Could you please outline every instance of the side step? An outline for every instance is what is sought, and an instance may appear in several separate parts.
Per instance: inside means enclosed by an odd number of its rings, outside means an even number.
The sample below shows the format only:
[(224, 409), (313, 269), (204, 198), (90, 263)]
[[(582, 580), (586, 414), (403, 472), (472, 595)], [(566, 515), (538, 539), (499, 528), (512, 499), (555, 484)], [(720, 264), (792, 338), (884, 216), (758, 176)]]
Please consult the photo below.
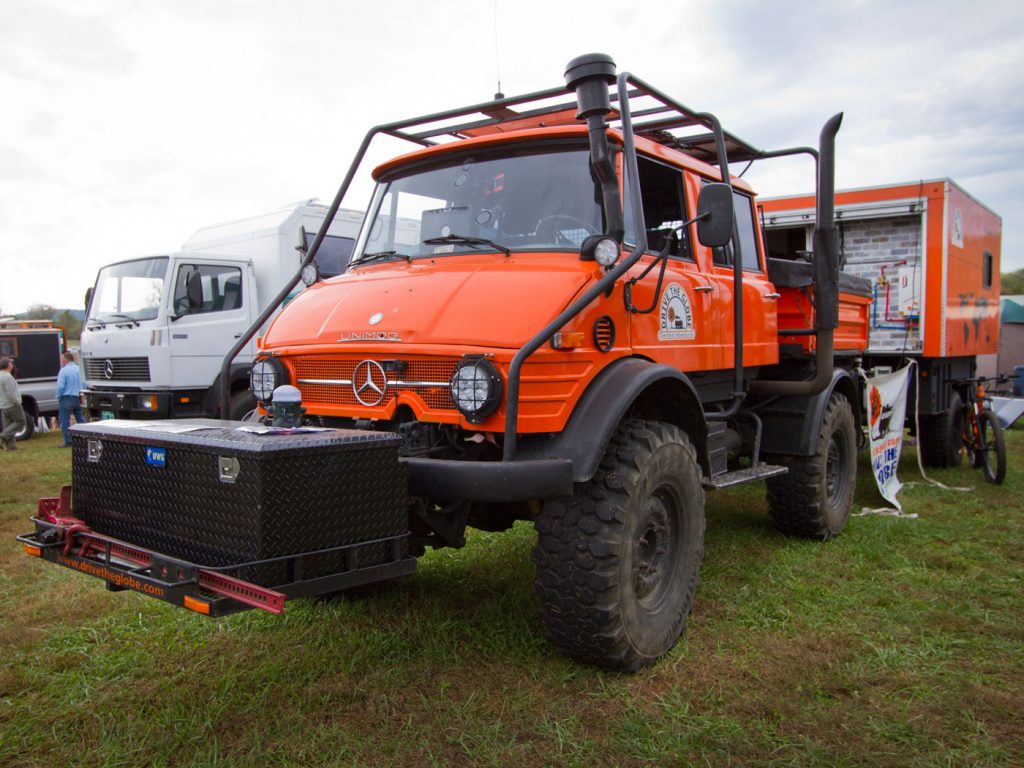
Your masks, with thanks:
[(723, 489), (787, 473), (788, 467), (761, 463), (756, 466), (716, 475), (712, 478), (703, 478), (702, 483), (703, 487), (710, 490)]

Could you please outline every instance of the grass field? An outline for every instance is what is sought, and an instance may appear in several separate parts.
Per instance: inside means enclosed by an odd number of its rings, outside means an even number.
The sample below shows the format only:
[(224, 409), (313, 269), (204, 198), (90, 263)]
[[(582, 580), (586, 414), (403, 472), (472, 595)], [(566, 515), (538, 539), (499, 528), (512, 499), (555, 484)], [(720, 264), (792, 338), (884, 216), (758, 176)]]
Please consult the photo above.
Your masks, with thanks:
[[(37, 496), (53, 495), (70, 477), (70, 459), (57, 434), (37, 436), (0, 460), (0, 766), (634, 765), (1024, 766), (1024, 430), (1008, 433), (1011, 466), (1005, 485), (993, 488), (968, 468), (930, 473), (947, 484), (975, 486), (969, 494), (916, 486), (903, 491), (904, 509), (920, 518), (855, 517), (844, 534), (828, 545), (782, 537), (769, 526), (761, 485), (709, 496), (707, 546), (702, 581), (687, 634), (666, 660), (634, 676), (588, 669), (559, 656), (542, 638), (531, 595), (533, 530), (523, 523), (507, 534), (474, 533), (465, 550), (434, 552), (421, 561), (419, 575), (370, 598), (295, 601), (281, 618), (253, 611), (214, 621), (132, 593), (107, 593), (100, 582), (25, 556), (12, 537), (27, 530)], [(880, 505), (862, 457), (856, 507)], [(900, 474), (904, 482), (916, 479), (913, 449), (906, 450)]]

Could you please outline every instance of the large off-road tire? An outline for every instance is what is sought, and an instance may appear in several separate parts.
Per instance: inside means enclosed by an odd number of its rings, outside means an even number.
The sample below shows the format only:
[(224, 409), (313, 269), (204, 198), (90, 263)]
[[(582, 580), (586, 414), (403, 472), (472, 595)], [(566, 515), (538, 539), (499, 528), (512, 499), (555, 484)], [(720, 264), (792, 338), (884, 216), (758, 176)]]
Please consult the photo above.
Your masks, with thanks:
[(921, 459), (926, 466), (937, 468), (955, 467), (961, 465), (964, 419), (964, 409), (962, 400), (959, 394), (953, 390), (950, 397), (948, 410), (942, 413), (920, 418), (920, 433), (918, 443)]
[(536, 524), (539, 538), (533, 554), (537, 569), (535, 587), (541, 617), (549, 639), (565, 653), (585, 662), (630, 672), (651, 663), (669, 651), (685, 628), (699, 579), (705, 526), (703, 490), (694, 450), (685, 435), (674, 426), (658, 422), (627, 419), (620, 425), (609, 445), (596, 474), (588, 483), (578, 484), (572, 498), (546, 502)]
[(770, 515), (776, 528), (785, 533), (810, 538), (829, 539), (839, 534), (844, 528), (850, 515), (855, 487), (856, 463), (856, 426), (850, 402), (840, 393), (833, 393), (826, 408), (814, 454), (810, 456), (778, 455), (766, 457), (769, 464), (781, 464), (789, 468), (789, 473), (767, 479), (767, 497)]

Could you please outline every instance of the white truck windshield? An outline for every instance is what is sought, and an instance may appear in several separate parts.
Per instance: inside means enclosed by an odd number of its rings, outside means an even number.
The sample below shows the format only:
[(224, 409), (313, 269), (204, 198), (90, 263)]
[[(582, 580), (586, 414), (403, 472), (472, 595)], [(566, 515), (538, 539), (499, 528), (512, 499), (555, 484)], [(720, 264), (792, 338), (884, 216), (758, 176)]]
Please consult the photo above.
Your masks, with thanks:
[(168, 264), (168, 257), (155, 257), (113, 264), (103, 268), (99, 273), (87, 320), (101, 322), (136, 321), (153, 319), (157, 317), (162, 299)]

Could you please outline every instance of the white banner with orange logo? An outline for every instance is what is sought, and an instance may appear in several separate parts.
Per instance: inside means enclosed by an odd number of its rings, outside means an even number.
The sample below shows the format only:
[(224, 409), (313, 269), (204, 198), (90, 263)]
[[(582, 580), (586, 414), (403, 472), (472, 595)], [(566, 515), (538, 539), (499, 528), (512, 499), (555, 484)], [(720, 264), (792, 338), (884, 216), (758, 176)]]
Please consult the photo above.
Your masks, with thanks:
[(897, 471), (902, 447), (909, 377), (911, 365), (899, 371), (866, 378), (865, 397), (865, 410), (868, 416), (868, 424), (871, 464), (876, 483), (882, 496), (898, 510), (902, 508), (896, 496), (902, 486), (897, 476)]

